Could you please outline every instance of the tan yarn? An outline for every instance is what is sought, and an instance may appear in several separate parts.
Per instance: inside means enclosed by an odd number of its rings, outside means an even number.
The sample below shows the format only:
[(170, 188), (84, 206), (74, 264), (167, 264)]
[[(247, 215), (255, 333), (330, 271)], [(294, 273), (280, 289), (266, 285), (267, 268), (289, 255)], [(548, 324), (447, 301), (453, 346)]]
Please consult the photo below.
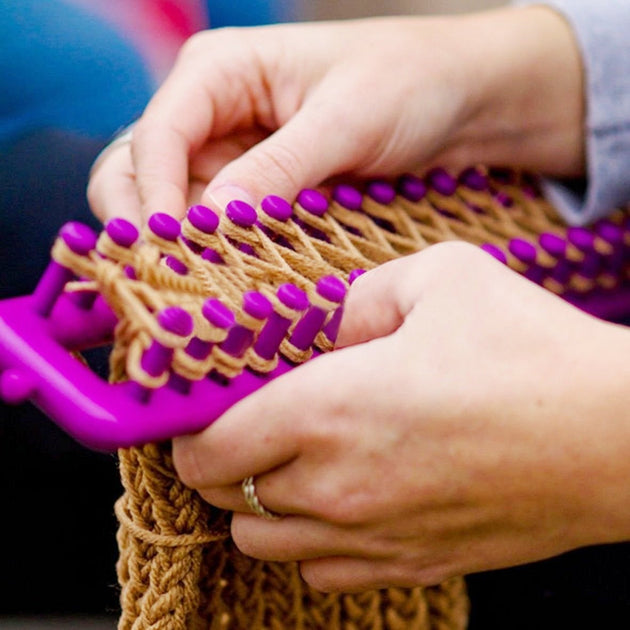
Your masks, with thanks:
[[(231, 377), (248, 367), (265, 372), (277, 364), (250, 352), (238, 360), (215, 348), (207, 359), (195, 360), (182, 351), (184, 340), (159, 328), (153, 313), (171, 304), (185, 308), (194, 317), (194, 335), (206, 341), (221, 342), (226, 332), (212, 328), (199, 312), (203, 301), (211, 296), (218, 297), (237, 314), (240, 323), (255, 331), (261, 324), (240, 311), (243, 291), (259, 290), (273, 302), (274, 308), (295, 322), (300, 315), (286, 311), (274, 294), (281, 283), (290, 282), (307, 292), (311, 300), (333, 314), (336, 305), (322, 302), (315, 292), (314, 283), (325, 274), (345, 279), (354, 268), (366, 269), (445, 240), (461, 239), (477, 244), (490, 242), (505, 249), (512, 237), (532, 239), (545, 230), (563, 236), (566, 230), (545, 199), (524, 194), (518, 180), (511, 184), (493, 182), (494, 189), (510, 196), (515, 201), (508, 211), (491, 194), (460, 187), (452, 197), (432, 192), (415, 204), (400, 196), (386, 206), (364, 196), (362, 212), (349, 210), (334, 202), (323, 217), (315, 216), (295, 203), (293, 219), (283, 223), (259, 212), (260, 227), (242, 228), (223, 218), (216, 234), (203, 234), (186, 219), (182, 225), (183, 238), (167, 242), (146, 229), (141, 240), (129, 249), (116, 245), (105, 232), (100, 236), (97, 253), (88, 258), (75, 255), (59, 240), (52, 256), (87, 280), (80, 287), (97, 288), (119, 316), (111, 359), (111, 377), (115, 381), (131, 378), (149, 388), (163, 386), (166, 376), (150, 378), (140, 367), (140, 356), (154, 338), (175, 349), (172, 370), (191, 380), (203, 378), (212, 370)], [(181, 483), (174, 472), (168, 444), (153, 444), (119, 451), (121, 476), (125, 492), (115, 506), (120, 525), (118, 535), (122, 614), (119, 630), (195, 630), (199, 629), (340, 630), (463, 630), (467, 625), (468, 605), (463, 579), (454, 579), (433, 588), (390, 589), (353, 595), (322, 594), (309, 588), (300, 578), (297, 564), (261, 562), (243, 556), (229, 540), (229, 515), (206, 504), (199, 496)], [(216, 250), (226, 263), (222, 265), (206, 262), (186, 242)], [(285, 338), (280, 352), (295, 363), (306, 360), (309, 354), (291, 346)], [(168, 254), (187, 265), (188, 275), (179, 275), (162, 263)], [(315, 341), (320, 350), (331, 350), (332, 342), (322, 332)], [(573, 286), (584, 291), (597, 287), (600, 277)], [(255, 250), (256, 257), (243, 252), (235, 243), (245, 243)], [(508, 264), (521, 271), (523, 263), (508, 254)], [(567, 256), (579, 260), (583, 254), (569, 245)], [(306, 235), (309, 228), (325, 234), (326, 240)], [(124, 273), (125, 266), (135, 269), (135, 279)]]

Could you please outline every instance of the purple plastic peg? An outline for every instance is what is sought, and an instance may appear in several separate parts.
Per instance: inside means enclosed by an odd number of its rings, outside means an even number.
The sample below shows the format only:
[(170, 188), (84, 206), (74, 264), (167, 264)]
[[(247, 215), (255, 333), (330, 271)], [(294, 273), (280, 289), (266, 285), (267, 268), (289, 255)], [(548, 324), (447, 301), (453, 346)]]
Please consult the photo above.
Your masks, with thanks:
[(30, 378), (28, 374), (17, 369), (13, 368), (5, 371), (0, 374), (0, 399), (11, 405), (18, 405), (23, 403), (29, 399), (35, 392), (36, 388), (34, 381)]
[[(63, 290), (66, 283), (70, 281), (75, 277), (72, 271), (53, 260), (49, 264), (33, 293), (33, 305), (37, 313), (45, 317), (49, 315), (57, 299)], [(96, 235), (92, 229), (85, 225), (77, 222), (71, 222), (64, 225), (60, 230), (59, 235), (71, 251), (80, 256), (86, 256), (94, 249), (97, 239)]]
[(180, 236), (181, 230), (181, 224), (173, 217), (164, 213), (155, 213), (149, 217), (148, 224), (149, 229), (158, 237), (167, 241), (174, 242)]
[[(230, 328), (228, 335), (225, 340), (221, 343), (220, 348), (227, 353), (236, 358), (241, 357), (252, 344), (254, 339), (254, 332), (248, 328), (240, 324), (236, 324)], [(269, 300), (263, 294), (253, 291), (248, 291), (243, 296), (243, 311), (252, 317), (259, 320), (266, 320), (272, 313), (272, 306)]]
[[(290, 338), (290, 342), (296, 347), (302, 350), (306, 350), (311, 347), (317, 335), (322, 329), (328, 314), (326, 310), (317, 306), (311, 306), (297, 323)], [(342, 304), (346, 294), (346, 289), (342, 281), (333, 276), (327, 276), (320, 279), (316, 285), (316, 292), (325, 299), (336, 304)]]
[[(210, 298), (203, 303), (201, 311), (203, 316), (213, 327), (227, 330), (234, 325), (235, 319), (234, 314), (219, 300), (215, 298)], [(192, 337), (185, 349), (186, 353), (193, 358), (201, 361), (206, 359), (209, 355), (214, 345), (213, 342), (206, 341), (197, 337)]]
[(406, 174), (401, 177), (398, 182), (398, 191), (404, 198), (414, 203), (417, 203), (425, 197), (427, 192), (427, 185), (422, 179), (410, 174)]
[(624, 232), (622, 227), (608, 220), (603, 220), (598, 222), (595, 226), (596, 233), (603, 239), (614, 247), (616, 248), (623, 245), (624, 236)]
[(502, 191), (494, 192), (493, 198), (494, 196), (495, 201), (505, 208), (510, 208), (513, 206), (514, 202), (511, 196), (506, 193)]
[(545, 251), (555, 258), (560, 259), (565, 259), (567, 248), (567, 243), (565, 239), (557, 235), (550, 233), (542, 233), (539, 238), (539, 243), (543, 250)]
[(472, 190), (481, 192), (487, 190), (489, 186), (488, 177), (477, 168), (471, 167), (464, 170), (459, 176), (459, 182), (466, 187)]
[(257, 222), (257, 214), (255, 209), (249, 204), (241, 200), (233, 200), (227, 204), (226, 211), (226, 215), (234, 224), (244, 228), (251, 227)]
[(205, 248), (201, 253), (201, 258), (204, 260), (213, 264), (224, 264), (225, 261), (217, 251), (211, 248)]
[(581, 251), (585, 253), (590, 253), (595, 252), (595, 235), (586, 228), (578, 227), (571, 227), (567, 229), (567, 237), (570, 243), (572, 244)]
[(319, 191), (312, 189), (303, 189), (298, 195), (297, 200), (301, 207), (311, 214), (321, 217), (325, 214), (329, 206), (327, 198)]
[(444, 169), (442, 168), (435, 168), (428, 173), (427, 178), (432, 188), (441, 195), (447, 196), (451, 196), (457, 191), (457, 180)]
[(376, 202), (382, 205), (389, 205), (395, 200), (396, 194), (395, 188), (389, 183), (382, 180), (375, 180), (368, 183), (366, 189), (367, 195)]
[(261, 208), (265, 214), (274, 219), (283, 222), (289, 221), (293, 214), (293, 210), (291, 204), (281, 197), (274, 195), (264, 197), (261, 203)]
[(229, 329), (235, 322), (235, 317), (232, 311), (228, 308), (219, 300), (215, 298), (209, 298), (202, 306), (202, 314), (207, 321), (213, 326), (223, 329)]
[(507, 264), (507, 257), (505, 253), (497, 246), (490, 243), (486, 243), (481, 245), (481, 249), (495, 258), (495, 259), (504, 264)]
[(531, 265), (536, 264), (537, 254), (536, 247), (531, 243), (523, 239), (518, 238), (514, 238), (509, 241), (508, 248), (514, 257), (522, 262)]
[[(255, 344), (254, 349), (257, 354), (263, 358), (269, 360), (273, 358), (277, 351), (292, 322), (290, 318), (285, 317), (272, 310), (267, 322), (261, 331)], [(282, 304), (293, 311), (301, 312), (306, 310), (309, 306), (309, 302), (306, 293), (295, 286), (290, 284), (282, 284), (277, 291), (277, 297)]]
[(334, 188), (333, 193), (333, 198), (338, 204), (347, 209), (355, 211), (361, 209), (362, 203), (362, 196), (361, 192), (351, 185), (341, 184)]
[(351, 271), (348, 278), (348, 282), (351, 286), (354, 283), (357, 278), (366, 273), (366, 270), (362, 269), (356, 269), (352, 271)]
[[(150, 346), (143, 354), (141, 360), (141, 367), (148, 374), (153, 377), (159, 376), (169, 367), (173, 354), (173, 349), (164, 345), (157, 340), (153, 340)], [(193, 329), (193, 321), (191, 316), (184, 309), (177, 307), (167, 307), (158, 314), (157, 319), (160, 326), (166, 331), (179, 336), (184, 337), (190, 335)]]
[(165, 264), (172, 270), (176, 273), (180, 275), (187, 275), (188, 271), (188, 267), (184, 263), (178, 259), (170, 255), (165, 258)]
[(218, 214), (206, 206), (199, 204), (191, 206), (187, 213), (187, 218), (191, 225), (200, 231), (205, 234), (213, 234), (218, 227), (220, 220)]
[(113, 242), (120, 247), (129, 248), (134, 244), (135, 244), (139, 237), (139, 231), (132, 223), (122, 218), (114, 218), (107, 222), (105, 226), (105, 231)]

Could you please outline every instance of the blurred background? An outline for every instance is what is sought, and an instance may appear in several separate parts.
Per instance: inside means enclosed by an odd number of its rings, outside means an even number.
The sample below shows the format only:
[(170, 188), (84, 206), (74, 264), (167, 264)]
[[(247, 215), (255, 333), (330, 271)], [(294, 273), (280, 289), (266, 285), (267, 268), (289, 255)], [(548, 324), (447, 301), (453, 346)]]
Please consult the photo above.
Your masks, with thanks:
[(350, 18), (360, 16), (397, 14), (438, 13), (456, 13), (483, 9), (507, 4), (506, 0), (365, 0), (346, 1), (330, 0), (296, 0), (292, 15), (308, 20)]
[[(335, 19), (387, 14), (460, 12), (498, 6), (502, 0), (275, 0), (45, 0), (0, 0), (0, 299), (31, 292), (44, 268), (52, 241), (61, 224), (72, 219), (95, 223), (84, 198), (89, 169), (96, 155), (116, 131), (137, 117), (169, 68), (179, 46), (192, 32), (212, 26), (261, 24), (282, 21)], [(4, 542), (0, 565), (0, 630), (114, 629), (117, 611), (115, 524), (112, 505), (120, 492), (115, 456), (93, 453), (76, 444), (30, 406), (11, 408), (0, 404), (0, 480), (3, 502), (0, 536)], [(629, 592), (627, 570), (630, 558), (614, 547), (601, 551), (587, 550), (545, 563), (472, 577), (469, 582), (473, 603), (471, 630), (568, 627), (567, 607), (580, 611), (583, 620), (592, 611), (629, 612), (621, 594)]]

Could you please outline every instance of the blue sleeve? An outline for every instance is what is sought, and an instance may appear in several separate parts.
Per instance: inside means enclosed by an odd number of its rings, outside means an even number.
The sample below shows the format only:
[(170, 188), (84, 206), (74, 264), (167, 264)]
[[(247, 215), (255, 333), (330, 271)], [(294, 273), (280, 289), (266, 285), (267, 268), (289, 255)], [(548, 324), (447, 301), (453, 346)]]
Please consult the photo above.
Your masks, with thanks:
[(26, 133), (41, 129), (59, 129), (91, 138), (107, 139), (115, 130), (140, 115), (153, 90), (153, 83), (140, 54), (105, 21), (62, 0), (2, 0), (2, 15), (0, 22), (0, 146)]
[(566, 220), (574, 224), (585, 224), (600, 218), (613, 209), (630, 202), (630, 36), (630, 3), (626, 0), (606, 0), (602, 2), (591, 0), (547, 0), (543, 2), (518, 2), (518, 4), (544, 4), (563, 15), (573, 30), (582, 54), (585, 73), (585, 94), (587, 110), (585, 125), (586, 138), (587, 178), (585, 182), (571, 182), (549, 181), (545, 183), (546, 192)]

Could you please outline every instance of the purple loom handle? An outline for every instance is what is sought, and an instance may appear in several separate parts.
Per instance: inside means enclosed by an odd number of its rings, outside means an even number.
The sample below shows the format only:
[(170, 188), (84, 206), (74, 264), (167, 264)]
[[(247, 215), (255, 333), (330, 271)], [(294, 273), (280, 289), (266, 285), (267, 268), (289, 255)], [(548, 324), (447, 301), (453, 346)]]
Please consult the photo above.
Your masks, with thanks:
[(43, 318), (34, 311), (34, 301), (32, 295), (0, 302), (0, 379), (2, 396), (10, 402), (19, 403), (26, 396), (63, 429), (84, 445), (97, 450), (112, 451), (118, 448), (158, 441), (204, 429), (235, 403), (293, 367), (281, 359), (276, 369), (265, 376), (246, 371), (234, 378), (225, 386), (208, 379), (193, 382), (187, 395), (167, 386), (153, 390), (149, 402), (144, 403), (134, 398), (133, 383), (108, 384), (70, 354), (55, 338), (55, 332), (61, 328), (75, 327), (77, 342), (81, 331), (88, 333), (98, 326), (105, 337), (114, 325), (109, 315), (110, 330), (104, 332), (105, 311), (87, 313), (65, 298), (62, 313), (66, 320), (52, 325), (52, 318)]

